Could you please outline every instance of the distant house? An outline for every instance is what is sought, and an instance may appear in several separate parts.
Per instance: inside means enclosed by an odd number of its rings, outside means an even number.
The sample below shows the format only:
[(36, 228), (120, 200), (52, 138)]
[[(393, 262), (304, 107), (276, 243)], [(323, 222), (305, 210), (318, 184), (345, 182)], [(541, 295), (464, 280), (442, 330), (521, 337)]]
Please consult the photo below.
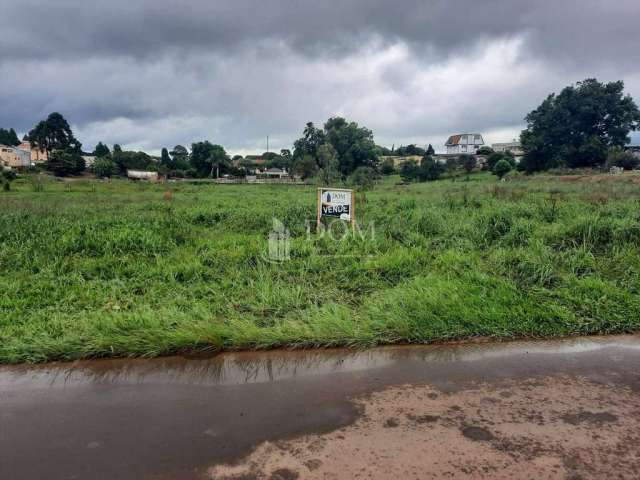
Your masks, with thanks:
[(492, 144), (492, 149), (496, 152), (508, 152), (512, 153), (516, 157), (524, 156), (524, 152), (521, 145), (520, 141), (513, 140), (512, 142), (500, 143), (496, 143)]
[(89, 169), (94, 163), (96, 159), (96, 157), (91, 155), (82, 155), (82, 157), (84, 160), (86, 169)]
[(30, 152), (16, 147), (4, 145), (0, 145), (0, 161), (4, 167), (14, 168), (19, 169), (31, 167), (31, 156)]
[(127, 178), (134, 180), (139, 180), (158, 181), (158, 172), (152, 171), (127, 170)]
[(29, 141), (24, 141), (16, 148), (29, 152), (30, 156), (31, 163), (38, 164), (46, 162), (48, 158), (48, 154), (46, 150), (42, 150), (36, 146), (37, 147), (32, 147)]
[(484, 142), (481, 134), (475, 133), (464, 133), (450, 136), (445, 144), (447, 150), (446, 154), (461, 154), (466, 153), (471, 154), (475, 154), (480, 147), (484, 145)]
[(263, 171), (259, 172), (258, 171), (258, 176), (260, 176), (270, 178), (277, 178), (281, 179), (284, 178), (288, 178), (289, 176), (288, 172), (285, 170), (277, 168), (270, 168)]

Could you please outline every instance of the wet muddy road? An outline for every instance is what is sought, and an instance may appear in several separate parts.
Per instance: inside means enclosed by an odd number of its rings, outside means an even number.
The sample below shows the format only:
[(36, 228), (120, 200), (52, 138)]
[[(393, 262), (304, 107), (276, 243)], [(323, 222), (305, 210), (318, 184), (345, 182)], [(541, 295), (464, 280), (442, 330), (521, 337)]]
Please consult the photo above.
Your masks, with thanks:
[(242, 353), (227, 354), (208, 359), (108, 360), (37, 366), (0, 367), (0, 479), (135, 479), (456, 478), (638, 478), (640, 474), (640, 336), (615, 336), (544, 342), (384, 348), (364, 351), (331, 350), (327, 351)]

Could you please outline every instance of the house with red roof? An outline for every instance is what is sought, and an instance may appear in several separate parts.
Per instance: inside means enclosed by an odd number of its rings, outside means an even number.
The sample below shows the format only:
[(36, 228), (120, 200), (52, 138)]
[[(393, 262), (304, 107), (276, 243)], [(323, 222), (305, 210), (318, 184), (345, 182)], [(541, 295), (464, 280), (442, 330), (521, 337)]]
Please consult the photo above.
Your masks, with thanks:
[(484, 145), (484, 142), (481, 134), (477, 133), (463, 133), (450, 136), (445, 144), (447, 150), (446, 154), (461, 154), (465, 153), (470, 154), (475, 154), (480, 147)]

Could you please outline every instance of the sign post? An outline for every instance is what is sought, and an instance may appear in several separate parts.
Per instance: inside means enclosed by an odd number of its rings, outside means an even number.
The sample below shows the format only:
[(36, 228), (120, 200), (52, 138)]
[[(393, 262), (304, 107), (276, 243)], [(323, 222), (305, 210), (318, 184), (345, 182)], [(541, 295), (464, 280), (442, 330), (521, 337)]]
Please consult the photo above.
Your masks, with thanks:
[(354, 230), (355, 228), (355, 195), (353, 190), (347, 189), (325, 188), (318, 188), (317, 199), (317, 227), (319, 230), (322, 217), (333, 218), (349, 222)]

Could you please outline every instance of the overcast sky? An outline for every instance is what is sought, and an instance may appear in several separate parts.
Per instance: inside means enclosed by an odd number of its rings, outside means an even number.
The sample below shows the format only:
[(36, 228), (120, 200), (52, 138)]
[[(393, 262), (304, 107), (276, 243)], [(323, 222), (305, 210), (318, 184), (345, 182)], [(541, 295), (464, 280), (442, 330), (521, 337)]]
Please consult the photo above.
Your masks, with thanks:
[(155, 153), (162, 147), (207, 139), (223, 145), (231, 153), (264, 152), (269, 134), (271, 151), (290, 147), (308, 120), (320, 125), (330, 116), (340, 115), (373, 129), (377, 144), (432, 144), (439, 152), (448, 134), (481, 131), (487, 143), (511, 140), (519, 134), (525, 115), (549, 93), (588, 77), (625, 81), (627, 91), (640, 103), (640, 2), (636, 0), (309, 0), (113, 0), (98, 2), (83, 0), (0, 0), (0, 17), (5, 20), (0, 31), (0, 127), (13, 127), (22, 134), (52, 111), (60, 111), (69, 121), (86, 151), (100, 141)]

